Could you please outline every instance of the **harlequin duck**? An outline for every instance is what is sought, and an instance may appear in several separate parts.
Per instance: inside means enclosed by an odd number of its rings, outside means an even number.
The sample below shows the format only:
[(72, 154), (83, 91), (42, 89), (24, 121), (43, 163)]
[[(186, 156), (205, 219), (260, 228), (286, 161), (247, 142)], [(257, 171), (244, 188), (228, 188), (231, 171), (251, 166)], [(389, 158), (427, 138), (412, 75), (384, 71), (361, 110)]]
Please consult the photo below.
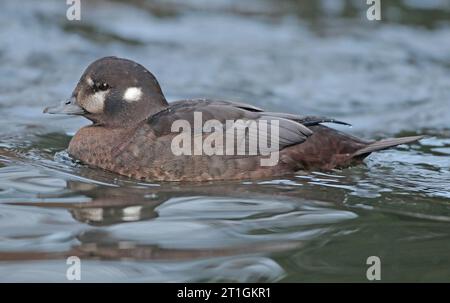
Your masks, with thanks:
[[(419, 140), (423, 136), (416, 136), (387, 139), (379, 141), (366, 141), (325, 126), (321, 123), (346, 123), (325, 117), (305, 116), (283, 113), (267, 112), (260, 108), (247, 104), (229, 101), (205, 99), (184, 100), (168, 103), (155, 77), (143, 66), (130, 60), (114, 57), (104, 57), (90, 64), (80, 79), (69, 100), (58, 106), (45, 108), (44, 113), (57, 114), (80, 115), (92, 121), (92, 125), (81, 128), (71, 140), (68, 149), (70, 155), (86, 164), (137, 179), (161, 181), (199, 181), (266, 178), (292, 173), (301, 170), (329, 170), (359, 163), (372, 152)], [(227, 130), (226, 121), (276, 121), (278, 144), (269, 149), (270, 155), (277, 154), (277, 161), (272, 165), (261, 165), (262, 153), (253, 154), (209, 153), (178, 154), (173, 152), (173, 141), (181, 133), (174, 131), (173, 126), (176, 121), (186, 121), (195, 127), (195, 115), (202, 114), (202, 120), (214, 121)], [(252, 137), (249, 131), (244, 131), (244, 138), (248, 139)], [(224, 147), (218, 140), (212, 147)], [(209, 134), (200, 132), (200, 137), (204, 138)], [(241, 144), (239, 140), (234, 139), (234, 143)], [(245, 139), (243, 144), (250, 144)]]

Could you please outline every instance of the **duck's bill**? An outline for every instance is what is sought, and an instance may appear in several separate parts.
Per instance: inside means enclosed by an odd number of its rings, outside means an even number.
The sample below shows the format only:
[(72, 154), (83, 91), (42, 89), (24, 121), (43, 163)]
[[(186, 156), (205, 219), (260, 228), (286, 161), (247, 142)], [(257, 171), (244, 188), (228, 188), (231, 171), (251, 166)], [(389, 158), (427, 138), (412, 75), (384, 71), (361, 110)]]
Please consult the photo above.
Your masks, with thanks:
[(86, 113), (84, 109), (75, 103), (76, 100), (73, 97), (68, 100), (61, 102), (59, 105), (47, 107), (43, 110), (43, 113), (56, 114), (78, 115), (82, 115)]

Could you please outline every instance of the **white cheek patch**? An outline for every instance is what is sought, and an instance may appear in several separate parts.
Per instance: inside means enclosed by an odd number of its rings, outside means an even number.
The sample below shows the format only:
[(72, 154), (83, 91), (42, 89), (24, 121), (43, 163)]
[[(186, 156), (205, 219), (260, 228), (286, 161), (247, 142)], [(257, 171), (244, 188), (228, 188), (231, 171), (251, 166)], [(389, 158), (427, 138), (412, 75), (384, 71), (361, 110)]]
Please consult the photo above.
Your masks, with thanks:
[(83, 105), (88, 112), (93, 113), (102, 113), (104, 109), (106, 95), (109, 91), (99, 91), (94, 94), (88, 98), (87, 102)]
[(129, 87), (125, 92), (123, 96), (123, 99), (127, 102), (135, 102), (140, 100), (142, 95), (142, 89), (139, 87)]

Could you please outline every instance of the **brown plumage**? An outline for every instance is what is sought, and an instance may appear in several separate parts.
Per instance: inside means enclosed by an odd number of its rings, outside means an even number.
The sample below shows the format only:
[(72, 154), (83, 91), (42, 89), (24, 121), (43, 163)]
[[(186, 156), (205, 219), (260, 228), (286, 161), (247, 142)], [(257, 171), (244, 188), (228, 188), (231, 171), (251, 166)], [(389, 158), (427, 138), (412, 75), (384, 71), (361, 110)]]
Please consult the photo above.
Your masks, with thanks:
[[(268, 112), (254, 106), (236, 102), (204, 99), (182, 100), (168, 104), (155, 77), (142, 66), (132, 61), (113, 57), (106, 57), (96, 61), (87, 68), (74, 91), (71, 99), (58, 107), (44, 109), (45, 112), (83, 115), (94, 123), (79, 130), (71, 141), (68, 150), (69, 154), (87, 164), (137, 179), (165, 181), (198, 181), (266, 178), (291, 173), (300, 170), (327, 170), (348, 166), (359, 162), (372, 152), (401, 144), (417, 141), (421, 136), (388, 139), (379, 141), (365, 141), (320, 124), (325, 122), (346, 124), (329, 118), (309, 116), (304, 117), (292, 114)], [(279, 125), (279, 147), (270, 146), (270, 152), (279, 152), (279, 162), (273, 166), (261, 166), (261, 158), (269, 158), (260, 154), (254, 155), (228, 155), (224, 140), (223, 146), (217, 143), (213, 146), (223, 148), (225, 155), (175, 155), (170, 146), (179, 133), (171, 130), (173, 122), (183, 120), (194, 126), (194, 113), (201, 113), (203, 122), (214, 119), (222, 123), (225, 131), (227, 120), (257, 121), (276, 121)], [(246, 132), (244, 141), (234, 140), (235, 146), (256, 140), (250, 132)], [(203, 132), (199, 136), (205, 139), (211, 134)]]

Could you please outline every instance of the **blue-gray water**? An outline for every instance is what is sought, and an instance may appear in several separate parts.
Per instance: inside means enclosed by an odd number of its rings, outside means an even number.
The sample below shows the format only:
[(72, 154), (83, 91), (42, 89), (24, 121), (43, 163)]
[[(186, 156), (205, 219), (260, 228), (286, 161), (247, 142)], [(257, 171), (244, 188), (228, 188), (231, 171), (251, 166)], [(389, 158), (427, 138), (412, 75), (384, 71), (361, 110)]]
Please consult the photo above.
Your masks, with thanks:
[[(376, 255), (381, 259), (382, 281), (450, 281), (450, 3), (445, 0), (421, 1), (383, 1), (383, 21), (369, 22), (365, 17), (365, 1), (191, 1), (82, 1), (81, 21), (66, 21), (66, 1), (18, 1), (4, 0), (0, 12), (0, 236), (0, 281), (66, 281), (66, 257), (74, 255), (81, 257), (82, 281), (243, 281), (366, 281), (367, 257)], [(352, 128), (337, 128), (369, 139), (424, 133), (428, 137), (419, 143), (374, 154), (361, 166), (326, 173), (299, 173), (292, 177), (250, 182), (229, 182), (198, 184), (142, 183), (73, 163), (64, 151), (75, 130), (89, 122), (83, 119), (42, 115), (42, 108), (69, 96), (84, 69), (92, 60), (107, 55), (115, 55), (136, 60), (154, 72), (169, 100), (185, 97), (217, 97), (243, 101), (275, 111), (332, 116), (353, 124)]]

